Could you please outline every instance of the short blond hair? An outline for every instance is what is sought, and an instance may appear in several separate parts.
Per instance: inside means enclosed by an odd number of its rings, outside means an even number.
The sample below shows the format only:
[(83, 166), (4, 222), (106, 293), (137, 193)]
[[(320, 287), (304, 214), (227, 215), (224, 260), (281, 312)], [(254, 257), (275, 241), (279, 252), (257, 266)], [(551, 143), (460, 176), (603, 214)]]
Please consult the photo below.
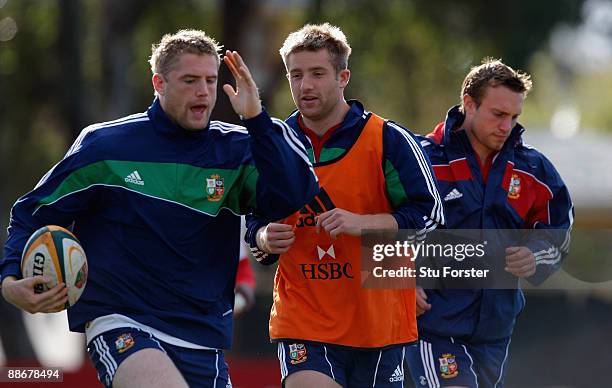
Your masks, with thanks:
[(149, 62), (153, 73), (158, 73), (166, 76), (172, 69), (178, 58), (181, 54), (188, 53), (199, 55), (212, 55), (216, 57), (218, 65), (220, 65), (220, 57), (219, 53), (222, 47), (221, 45), (203, 31), (199, 30), (180, 30), (173, 34), (168, 34), (164, 35), (159, 43), (152, 45), (152, 53)]
[(288, 56), (293, 53), (303, 51), (317, 51), (321, 49), (327, 49), (330, 55), (332, 65), (337, 72), (348, 68), (348, 59), (351, 53), (351, 48), (348, 43), (345, 35), (341, 29), (328, 23), (318, 25), (308, 24), (296, 31), (289, 34), (279, 51), (286, 67)]
[(491, 87), (504, 86), (517, 93), (522, 93), (526, 96), (532, 88), (532, 83), (530, 75), (524, 72), (515, 70), (498, 59), (487, 57), (482, 60), (480, 65), (472, 67), (470, 71), (464, 80), (461, 91), (461, 107), (463, 111), (463, 96), (468, 95), (476, 102), (477, 106), (479, 106), (486, 91), (487, 87)]

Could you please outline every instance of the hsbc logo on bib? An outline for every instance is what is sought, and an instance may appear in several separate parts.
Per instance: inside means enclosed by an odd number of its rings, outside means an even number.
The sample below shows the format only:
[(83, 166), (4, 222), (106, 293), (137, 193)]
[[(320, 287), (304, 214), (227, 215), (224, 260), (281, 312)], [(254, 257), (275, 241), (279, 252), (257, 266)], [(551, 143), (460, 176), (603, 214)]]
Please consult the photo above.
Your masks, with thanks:
[(333, 243), (327, 247), (316, 246), (317, 256), (320, 263), (310, 263), (300, 264), (301, 271), (304, 277), (305, 278), (311, 280), (335, 280), (343, 278), (353, 278), (353, 272), (352, 265), (348, 262), (343, 264), (336, 261), (336, 253)]
[[(352, 266), (349, 262), (341, 263), (337, 261), (336, 251), (332, 243), (328, 246), (316, 246), (316, 252), (315, 263), (305, 263), (299, 264), (302, 273), (305, 279), (310, 280), (336, 280), (344, 278), (354, 279)], [(316, 227), (316, 215), (326, 212), (335, 208), (335, 205), (323, 187), (319, 193), (309, 204), (304, 206), (300, 211), (300, 215), (296, 225), (297, 228), (310, 227)]]
[(353, 269), (350, 263), (325, 262), (327, 263), (309, 264), (299, 264), (304, 278), (310, 280), (337, 280), (343, 278), (353, 278)]

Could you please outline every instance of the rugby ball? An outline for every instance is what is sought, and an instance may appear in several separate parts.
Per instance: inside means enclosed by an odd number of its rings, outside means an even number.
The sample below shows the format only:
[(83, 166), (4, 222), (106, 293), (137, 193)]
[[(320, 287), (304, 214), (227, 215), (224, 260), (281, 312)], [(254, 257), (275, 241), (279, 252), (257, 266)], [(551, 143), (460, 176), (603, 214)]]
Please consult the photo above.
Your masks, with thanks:
[(86, 255), (77, 238), (68, 230), (59, 226), (49, 225), (41, 228), (34, 232), (27, 242), (22, 255), (21, 266), (23, 277), (46, 276), (52, 280), (46, 284), (39, 284), (35, 286), (35, 293), (41, 293), (53, 287), (62, 282), (68, 286), (68, 300), (63, 309), (73, 305), (77, 302), (84, 290), (87, 281), (88, 269)]

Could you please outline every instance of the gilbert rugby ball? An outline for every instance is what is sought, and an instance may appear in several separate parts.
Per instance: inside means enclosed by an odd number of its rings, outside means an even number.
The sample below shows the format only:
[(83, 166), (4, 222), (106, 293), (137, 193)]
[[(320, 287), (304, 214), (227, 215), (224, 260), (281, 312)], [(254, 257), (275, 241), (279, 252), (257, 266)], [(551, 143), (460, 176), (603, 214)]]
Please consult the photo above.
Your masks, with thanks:
[(39, 284), (35, 286), (35, 293), (41, 293), (62, 282), (68, 286), (68, 301), (63, 308), (68, 308), (76, 303), (84, 290), (86, 284), (88, 272), (87, 262), (85, 253), (77, 238), (68, 230), (59, 226), (50, 225), (41, 228), (34, 232), (27, 242), (24, 249), (21, 262), (21, 269), (24, 278), (40, 275), (52, 279), (48, 284)]

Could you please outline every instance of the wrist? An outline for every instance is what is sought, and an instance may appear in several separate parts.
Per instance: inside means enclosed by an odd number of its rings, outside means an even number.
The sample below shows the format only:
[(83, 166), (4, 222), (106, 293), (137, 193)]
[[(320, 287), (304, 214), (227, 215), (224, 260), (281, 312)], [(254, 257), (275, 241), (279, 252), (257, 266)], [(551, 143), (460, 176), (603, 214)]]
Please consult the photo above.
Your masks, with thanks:
[(12, 282), (16, 281), (18, 279), (14, 276), (7, 276), (2, 278), (2, 283), (1, 281), (0, 288), (1, 288), (5, 286), (5, 281), (9, 284)]
[(374, 214), (364, 215), (360, 216), (359, 221), (361, 225), (361, 230), (397, 230), (399, 226), (397, 221), (395, 217), (391, 214), (387, 213), (382, 213), (380, 214)]
[(267, 225), (262, 227), (257, 231), (256, 236), (256, 243), (259, 249), (269, 253), (269, 249), (266, 239), (267, 241)]
[(2, 282), (0, 284), (0, 293), (5, 300), (8, 301), (7, 297), (5, 293), (7, 289), (7, 286), (11, 284), (17, 280), (18, 279), (14, 276), (7, 276), (3, 278), (2, 277)]
[(261, 102), (256, 108), (249, 112), (245, 112), (245, 114), (241, 116), (242, 121), (243, 120), (246, 120), (251, 119), (258, 116), (263, 110), (261, 104)]

